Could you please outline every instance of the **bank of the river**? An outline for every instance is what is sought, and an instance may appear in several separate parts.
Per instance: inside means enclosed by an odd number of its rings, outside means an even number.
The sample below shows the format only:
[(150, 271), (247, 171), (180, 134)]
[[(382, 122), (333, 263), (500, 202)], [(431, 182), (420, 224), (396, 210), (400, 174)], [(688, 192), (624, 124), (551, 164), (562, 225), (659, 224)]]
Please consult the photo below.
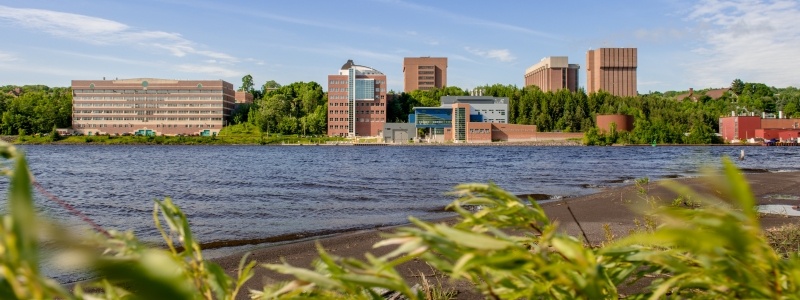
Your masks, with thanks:
[(106, 145), (252, 145), (311, 144), (321, 144), (345, 142), (345, 139), (336, 137), (316, 136), (278, 135), (273, 135), (269, 136), (72, 136), (62, 137), (55, 140), (48, 136), (4, 136), (3, 140), (16, 144), (33, 145), (53, 144), (58, 145), (87, 145), (91, 144)]
[[(585, 235), (591, 244), (601, 244), (607, 240), (606, 226), (615, 237), (623, 237), (640, 226), (637, 220), (643, 219), (641, 206), (645, 205), (643, 197), (635, 186), (629, 184), (592, 194), (566, 200), (546, 203), (542, 205), (545, 212), (551, 220), (558, 222), (561, 230), (573, 236)], [(312, 268), (312, 263), (318, 256), (317, 244), (322, 245), (328, 253), (336, 256), (363, 259), (366, 252), (378, 256), (384, 255), (394, 250), (392, 246), (373, 247), (374, 244), (384, 239), (383, 235), (394, 231), (398, 227), (381, 227), (370, 230), (362, 230), (303, 240), (298, 242), (252, 250), (248, 259), (261, 263), (278, 264), (286, 262), (294, 266)], [(771, 204), (796, 205), (800, 194), (800, 172), (788, 172), (784, 173), (763, 173), (746, 175), (758, 204)], [(422, 260), (413, 260), (395, 268), (412, 285), (421, 281), (420, 274), (438, 274)], [(289, 276), (270, 271), (264, 268), (256, 268), (255, 279), (246, 283), (245, 289), (260, 290), (265, 283), (272, 283), (294, 279)], [(485, 299), (467, 281), (450, 281), (445, 278), (439, 278), (444, 285), (455, 289), (458, 293), (457, 299)], [(800, 224), (800, 217), (783, 214), (763, 214), (760, 221), (763, 228), (773, 228), (788, 224)], [(663, 205), (669, 205), (677, 196), (673, 191), (658, 184), (649, 184), (647, 187), (648, 195), (661, 200)], [(235, 274), (243, 253), (236, 253), (214, 259), (218, 263), (230, 274)], [(690, 178), (677, 181), (696, 190), (703, 190), (708, 187), (708, 182), (702, 178)], [(637, 291), (645, 287), (648, 282), (637, 282), (619, 287), (622, 293), (629, 293)], [(455, 222), (457, 218), (448, 218), (436, 222)], [(575, 220), (580, 221), (580, 229)], [(436, 275), (429, 275), (435, 279)]]

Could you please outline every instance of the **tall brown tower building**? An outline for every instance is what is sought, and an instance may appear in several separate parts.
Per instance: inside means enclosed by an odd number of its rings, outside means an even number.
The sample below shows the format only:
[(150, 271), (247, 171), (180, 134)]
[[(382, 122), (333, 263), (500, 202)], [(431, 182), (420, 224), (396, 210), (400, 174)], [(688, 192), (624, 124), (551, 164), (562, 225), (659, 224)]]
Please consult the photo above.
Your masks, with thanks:
[(601, 48), (594, 50), (589, 50), (587, 53), (586, 65), (587, 73), (587, 93), (593, 93), (602, 90), (606, 91), (614, 95), (626, 97), (638, 96), (637, 87), (637, 48)]
[(578, 76), (579, 66), (576, 64), (569, 64), (567, 56), (544, 57), (540, 62), (528, 68), (525, 73), (525, 86), (535, 85), (545, 92), (550, 91), (555, 92), (565, 88), (573, 92), (577, 91), (578, 83)]
[(404, 82), (404, 91), (409, 92), (415, 90), (427, 90), (435, 88), (441, 89), (447, 85), (447, 57), (406, 57), (403, 64)]
[(328, 136), (345, 136), (349, 137), (364, 136), (377, 136), (382, 132), (386, 119), (387, 90), (386, 75), (375, 69), (360, 65), (356, 65), (352, 60), (348, 60), (341, 68), (337, 74), (328, 75)]

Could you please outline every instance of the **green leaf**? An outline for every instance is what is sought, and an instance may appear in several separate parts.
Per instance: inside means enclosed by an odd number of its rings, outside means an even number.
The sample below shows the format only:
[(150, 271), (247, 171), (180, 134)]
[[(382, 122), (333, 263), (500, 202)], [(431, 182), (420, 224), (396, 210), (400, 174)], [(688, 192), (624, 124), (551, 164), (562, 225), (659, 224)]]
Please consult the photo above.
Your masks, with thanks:
[(9, 208), (13, 222), (12, 224), (13, 232), (17, 238), (16, 245), (10, 245), (18, 249), (21, 261), (26, 262), (34, 273), (38, 275), (37, 224), (35, 211), (33, 204), (31, 176), (28, 169), (26, 161), (23, 155), (17, 157), (15, 170), (11, 179), (9, 193)]
[(199, 295), (183, 269), (182, 265), (175, 261), (167, 252), (159, 250), (146, 250), (139, 259), (100, 259), (95, 267), (101, 275), (118, 284), (130, 287), (131, 292), (144, 299), (192, 299)]
[(477, 234), (456, 229), (443, 225), (436, 225), (434, 228), (447, 238), (454, 242), (463, 246), (480, 250), (500, 250), (512, 246), (511, 243), (480, 234)]

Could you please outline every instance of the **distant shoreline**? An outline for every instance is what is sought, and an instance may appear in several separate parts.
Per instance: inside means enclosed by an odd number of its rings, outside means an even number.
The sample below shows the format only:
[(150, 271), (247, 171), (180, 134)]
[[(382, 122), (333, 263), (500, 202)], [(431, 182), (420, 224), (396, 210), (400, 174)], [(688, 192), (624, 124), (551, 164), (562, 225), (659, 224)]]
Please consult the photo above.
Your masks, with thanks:
[[(24, 141), (20, 141), (18, 136), (11, 136), (6, 135), (0, 136), (1, 140), (17, 145), (195, 145), (199, 146), (208, 145), (243, 145), (266, 146), (586, 146), (581, 141), (573, 139), (500, 142), (476, 143), (455, 143), (451, 142), (417, 143), (404, 143), (398, 144), (392, 143), (337, 141), (330, 141), (325, 138), (306, 137), (302, 138), (293, 138), (273, 137), (268, 140), (257, 140), (251, 137), (230, 137), (226, 136), (208, 137), (191, 136), (185, 137), (137, 137), (133, 136), (121, 137), (95, 136), (70, 136), (58, 141), (48, 141), (46, 137), (36, 137), (26, 136)], [(737, 146), (742, 147), (765, 146), (761, 144), (655, 144), (615, 144), (610, 147), (682, 147), (723, 146)], [(312, 141), (317, 138), (320, 141)]]

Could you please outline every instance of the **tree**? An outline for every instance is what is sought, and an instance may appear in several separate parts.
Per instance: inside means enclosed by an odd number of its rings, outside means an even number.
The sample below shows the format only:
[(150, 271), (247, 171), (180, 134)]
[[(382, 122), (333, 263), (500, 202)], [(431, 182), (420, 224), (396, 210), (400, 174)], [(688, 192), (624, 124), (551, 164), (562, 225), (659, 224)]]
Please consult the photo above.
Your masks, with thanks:
[(731, 90), (737, 95), (741, 95), (744, 89), (744, 84), (742, 80), (737, 78), (736, 80), (735, 78), (731, 84)]
[(239, 91), (243, 91), (252, 93), (254, 84), (253, 83), (253, 78), (249, 73), (242, 78), (242, 85), (239, 89)]

